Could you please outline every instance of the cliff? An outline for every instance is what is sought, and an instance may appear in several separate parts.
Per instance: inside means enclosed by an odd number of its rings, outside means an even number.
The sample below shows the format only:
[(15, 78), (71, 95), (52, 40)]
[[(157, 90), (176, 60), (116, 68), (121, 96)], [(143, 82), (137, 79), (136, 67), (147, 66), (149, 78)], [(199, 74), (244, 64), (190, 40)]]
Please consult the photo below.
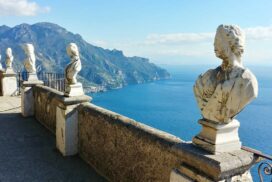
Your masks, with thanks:
[(2, 64), (5, 58), (4, 54), (7, 47), (12, 47), (14, 54), (14, 67), (17, 71), (22, 70), (23, 66), (22, 63), (25, 57), (22, 47), (22, 44), (27, 43), (31, 43), (35, 46), (35, 50), (37, 61), (37, 67), (39, 71), (52, 72), (62, 72), (69, 61), (69, 59), (66, 53), (66, 45), (71, 42), (75, 42), (78, 46), (80, 50), (82, 64), (83, 68), (79, 75), (81, 82), (83, 82), (84, 86), (89, 88), (89, 90), (95, 91), (118, 88), (123, 87), (124, 85), (148, 82), (156, 80), (169, 78), (169, 73), (165, 70), (152, 63), (150, 63), (148, 59), (139, 57), (128, 57), (124, 56), (123, 52), (118, 50), (110, 50), (92, 45), (87, 42), (78, 34), (74, 34), (61, 27), (58, 25), (50, 23), (38, 23), (33, 25), (25, 24), (18, 25), (12, 28), (4, 25), (0, 27), (0, 54), (2, 54)]

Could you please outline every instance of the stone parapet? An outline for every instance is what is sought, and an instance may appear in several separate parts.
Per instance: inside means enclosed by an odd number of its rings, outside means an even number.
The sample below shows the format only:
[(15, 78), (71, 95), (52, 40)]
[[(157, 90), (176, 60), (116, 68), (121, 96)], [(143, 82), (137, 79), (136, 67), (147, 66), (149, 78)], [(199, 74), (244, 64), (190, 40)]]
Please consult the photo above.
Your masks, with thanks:
[(170, 173), (172, 169), (179, 166), (181, 162), (181, 158), (176, 156), (172, 148), (177, 144), (182, 143), (181, 139), (165, 132), (153, 128), (126, 117), (102, 108), (89, 103), (86, 103), (81, 105), (78, 112), (79, 116), (79, 155), (110, 181), (169, 181), (170, 177)]
[(138, 122), (121, 115), (89, 103), (83, 103), (78, 109), (78, 125), (79, 155), (110, 181), (173, 181), (177, 182), (192, 181), (236, 181), (234, 180), (252, 181), (251, 175), (248, 171), (257, 160), (252, 153), (240, 150), (215, 154), (211, 154), (197, 146), (191, 143), (184, 142), (180, 138)]
[(49, 87), (40, 85), (38, 85), (34, 87), (34, 95), (35, 101), (34, 99), (35, 105), (35, 118), (42, 124), (47, 128), (54, 134), (55, 134), (56, 130), (56, 109), (59, 104), (59, 101), (55, 98), (62, 97), (63, 93)]
[[(63, 93), (41, 85), (34, 85), (32, 91), (34, 92), (35, 108), (35, 117), (48, 128), (56, 134), (56, 146), (63, 156), (67, 156), (79, 154), (81, 158), (91, 165), (102, 175), (110, 181), (145, 181), (186, 182), (198, 181), (213, 182), (238, 181), (251, 182), (252, 180), (249, 170), (258, 160), (252, 153), (239, 149), (226, 152), (218, 152), (214, 154), (190, 142), (186, 142), (175, 136), (165, 132), (156, 129), (116, 113), (97, 106), (90, 103), (91, 97), (85, 95), (72, 97), (67, 97)], [(210, 135), (208, 136), (216, 142), (222, 142), (221, 138), (216, 135)]]

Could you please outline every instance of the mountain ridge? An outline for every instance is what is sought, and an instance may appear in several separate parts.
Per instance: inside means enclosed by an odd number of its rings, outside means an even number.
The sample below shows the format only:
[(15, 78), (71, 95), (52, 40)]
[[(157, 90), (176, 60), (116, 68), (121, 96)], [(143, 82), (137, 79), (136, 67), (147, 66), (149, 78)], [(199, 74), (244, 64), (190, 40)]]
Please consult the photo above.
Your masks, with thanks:
[(70, 60), (66, 53), (66, 47), (68, 43), (73, 42), (78, 45), (80, 52), (80, 56), (82, 63), (82, 69), (79, 74), (81, 80), (86, 87), (95, 88), (103, 90), (119, 88), (129, 84), (143, 83), (161, 79), (167, 79), (170, 75), (166, 70), (159, 67), (154, 64), (149, 62), (149, 59), (136, 56), (130, 57), (125, 56), (122, 51), (114, 49), (112, 50), (102, 48), (91, 44), (84, 40), (81, 35), (75, 34), (56, 24), (46, 22), (42, 22), (31, 25), (25, 23), (12, 27), (4, 26), (6, 25), (0, 26), (0, 54), (5, 52), (6, 48), (11, 47), (14, 55), (14, 67), (16, 71), (21, 71), (23, 68), (23, 62), (25, 55), (22, 46), (25, 43), (31, 43), (34, 45), (35, 49), (37, 68), (38, 71), (51, 72), (63, 72), (65, 67), (69, 62)]

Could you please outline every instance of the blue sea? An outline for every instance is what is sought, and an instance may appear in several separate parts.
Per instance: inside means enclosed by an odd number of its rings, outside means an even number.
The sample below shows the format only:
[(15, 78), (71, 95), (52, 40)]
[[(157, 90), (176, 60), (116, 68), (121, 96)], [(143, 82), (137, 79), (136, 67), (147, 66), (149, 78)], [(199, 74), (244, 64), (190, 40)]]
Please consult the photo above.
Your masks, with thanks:
[[(121, 89), (108, 91), (103, 93), (92, 94), (94, 104), (98, 105), (129, 117), (158, 129), (168, 132), (179, 137), (183, 140), (190, 141), (200, 130), (200, 126), (197, 122), (201, 117), (197, 104), (195, 100), (192, 87), (199, 74), (204, 72), (210, 68), (214, 68), (217, 66), (164, 66), (171, 73), (171, 79), (158, 81), (144, 84), (130, 85)], [(249, 66), (249, 68), (257, 77), (259, 84), (259, 93), (258, 98), (245, 108), (236, 118), (240, 121), (241, 125), (239, 131), (241, 142), (246, 146), (254, 148), (268, 154), (272, 155), (272, 142), (271, 138), (272, 124), (272, 67), (261, 67)], [(255, 181), (258, 181), (256, 166), (252, 171)]]

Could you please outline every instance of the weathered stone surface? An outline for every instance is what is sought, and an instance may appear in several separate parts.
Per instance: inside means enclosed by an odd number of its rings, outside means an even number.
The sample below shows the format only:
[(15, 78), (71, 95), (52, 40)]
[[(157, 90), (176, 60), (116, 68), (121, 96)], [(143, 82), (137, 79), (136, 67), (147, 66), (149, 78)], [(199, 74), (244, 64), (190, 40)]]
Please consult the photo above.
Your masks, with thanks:
[(74, 43), (69, 43), (67, 47), (67, 53), (70, 58), (71, 58), (71, 62), (69, 63), (65, 69), (65, 76), (66, 80), (65, 80), (67, 85), (77, 84), (77, 81), (76, 77), (80, 70), (81, 70), (82, 66), (81, 67), (81, 62), (79, 54), (79, 51), (77, 45)]
[[(170, 182), (215, 182), (215, 180), (208, 178), (205, 176), (204, 176), (196, 171), (193, 170), (185, 166), (182, 166), (178, 169), (180, 170), (173, 170), (171, 173)], [(252, 177), (249, 171), (246, 171), (245, 173), (231, 177), (227, 179), (224, 179), (216, 182), (253, 182)], [(187, 177), (190, 176), (193, 178), (191, 178)], [(180, 172), (181, 170), (182, 172), (182, 173)], [(186, 176), (187, 174), (188, 176)]]
[(12, 54), (12, 49), (11, 48), (7, 48), (6, 53), (6, 71), (4, 72), (9, 73), (14, 73), (14, 71), (12, 67), (13, 60), (14, 58)]
[(58, 104), (56, 114), (56, 145), (59, 150), (62, 154), (64, 156), (69, 156), (74, 155), (78, 153), (78, 112), (77, 108), (79, 104), (86, 102), (90, 102), (91, 101), (91, 97), (84, 95), (75, 97), (70, 97), (60, 96), (56, 97)]
[(4, 96), (11, 96), (16, 94), (17, 90), (17, 83), (16, 74), (11, 72), (10, 73), (4, 72), (0, 72), (1, 86), (1, 95)]
[(24, 87), (22, 88), (21, 105), (21, 112), (23, 117), (27, 117), (34, 116), (34, 110), (35, 112), (34, 103), (33, 88), (31, 87)]
[(59, 101), (55, 98), (63, 96), (63, 93), (51, 88), (45, 86), (39, 85), (38, 85), (34, 87), (35, 109), (35, 118), (47, 128), (54, 134), (55, 134), (56, 130), (56, 109), (59, 103)]
[[(211, 154), (191, 143), (186, 143), (174, 136), (150, 127), (118, 114), (96, 106), (89, 103), (84, 103), (78, 108), (79, 128), (79, 155), (86, 161), (111, 181), (168, 181), (171, 179), (192, 179), (196, 181), (204, 181), (203, 179), (210, 181), (225, 181), (235, 179), (242, 179), (238, 176), (243, 176), (257, 160), (253, 154), (242, 150), (217, 154), (218, 155)], [(182, 174), (182, 178), (172, 173), (173, 169), (177, 170)]]
[(228, 124), (232, 122), (239, 122), (233, 118), (258, 95), (258, 83), (253, 73), (244, 67), (242, 63), (241, 57), (244, 51), (245, 37), (244, 33), (238, 26), (232, 25), (220, 25), (217, 29), (214, 44), (215, 55), (222, 60), (222, 64), (215, 69), (211, 69), (199, 76), (194, 85), (194, 92), (197, 102), (202, 114), (203, 118), (201, 123), (202, 127), (202, 132), (195, 137), (194, 136), (193, 143), (214, 154), (221, 152), (226, 152), (239, 150), (241, 146), (241, 142), (239, 141), (238, 130), (239, 124)]
[(34, 116), (35, 112), (35, 100), (33, 91), (33, 87), (40, 84), (43, 84), (43, 82), (38, 80), (33, 81), (35, 82), (29, 81), (27, 81), (23, 82), (22, 92), (21, 103), (21, 111), (23, 116), (25, 117)]
[(202, 126), (202, 130), (201, 131), (197, 136), (193, 138), (193, 143), (210, 152), (214, 154), (216, 154), (224, 152), (229, 152), (242, 149), (241, 148), (241, 144), (238, 133), (238, 129), (240, 125), (240, 123), (235, 119), (234, 118), (232, 122), (225, 124), (220, 124), (206, 120), (201, 119), (203, 120), (199, 120), (199, 122)]
[(79, 104), (85, 102), (90, 102), (92, 101), (92, 97), (86, 95), (76, 96), (70, 97), (66, 97), (62, 95), (60, 96), (58, 95), (59, 96), (56, 96), (57, 101), (58, 99), (58, 106), (64, 109), (68, 106), (71, 105)]
[(230, 152), (227, 152), (215, 155), (211, 154), (200, 148), (189, 143), (183, 143), (175, 146), (177, 152), (182, 158), (182, 162), (179, 168), (178, 167), (179, 172), (196, 181), (221, 181), (235, 179), (236, 176), (241, 177), (248, 172), (249, 169), (257, 162), (258, 162), (258, 158), (253, 155), (255, 154), (242, 150)]
[(194, 181), (190, 178), (184, 175), (177, 170), (175, 169), (176, 170), (172, 170), (170, 176), (170, 182), (192, 182)]
[(65, 88), (65, 92), (64, 94), (69, 97), (80, 96), (84, 95), (83, 87), (81, 83), (75, 83), (77, 84), (68, 85), (67, 84)]
[(79, 52), (77, 45), (74, 43), (70, 43), (67, 47), (67, 53), (70, 58), (71, 58), (71, 62), (69, 63), (65, 69), (65, 95), (70, 97), (71, 96), (79, 96), (84, 95), (84, 93), (83, 88), (81, 83), (77, 82), (77, 75), (81, 69), (82, 68), (80, 59)]
[(217, 30), (214, 43), (216, 56), (222, 60), (222, 64), (215, 69), (208, 70), (207, 72), (199, 76), (194, 86), (194, 91), (197, 102), (202, 114), (205, 119), (220, 123), (228, 123), (249, 103), (255, 98), (257, 97), (258, 91), (258, 84), (254, 74), (243, 66), (241, 59), (242, 54), (244, 50), (244, 43), (245, 41), (244, 34), (239, 27), (232, 25), (220, 25)]
[(29, 81), (24, 81), (23, 84), (24, 87), (33, 87), (37, 85), (43, 85), (43, 81), (39, 80), (31, 80)]
[(26, 58), (24, 62), (24, 66), (27, 72), (30, 73), (36, 73), (36, 59), (34, 51), (34, 46), (32, 44), (28, 44), (28, 43), (23, 45), (23, 48), (27, 57)]
[(182, 160), (171, 152), (171, 147), (176, 144), (182, 142), (179, 138), (164, 132), (155, 129), (128, 118), (104, 109), (91, 104), (82, 104), (79, 110), (79, 154), (83, 159), (93, 166), (111, 181), (162, 181), (169, 182), (171, 170), (179, 165)]
[(57, 107), (56, 116), (56, 145), (59, 150), (62, 154), (64, 156), (69, 156), (74, 155), (78, 153), (78, 112), (75, 108), (79, 105), (69, 105), (64, 109), (60, 107)]

